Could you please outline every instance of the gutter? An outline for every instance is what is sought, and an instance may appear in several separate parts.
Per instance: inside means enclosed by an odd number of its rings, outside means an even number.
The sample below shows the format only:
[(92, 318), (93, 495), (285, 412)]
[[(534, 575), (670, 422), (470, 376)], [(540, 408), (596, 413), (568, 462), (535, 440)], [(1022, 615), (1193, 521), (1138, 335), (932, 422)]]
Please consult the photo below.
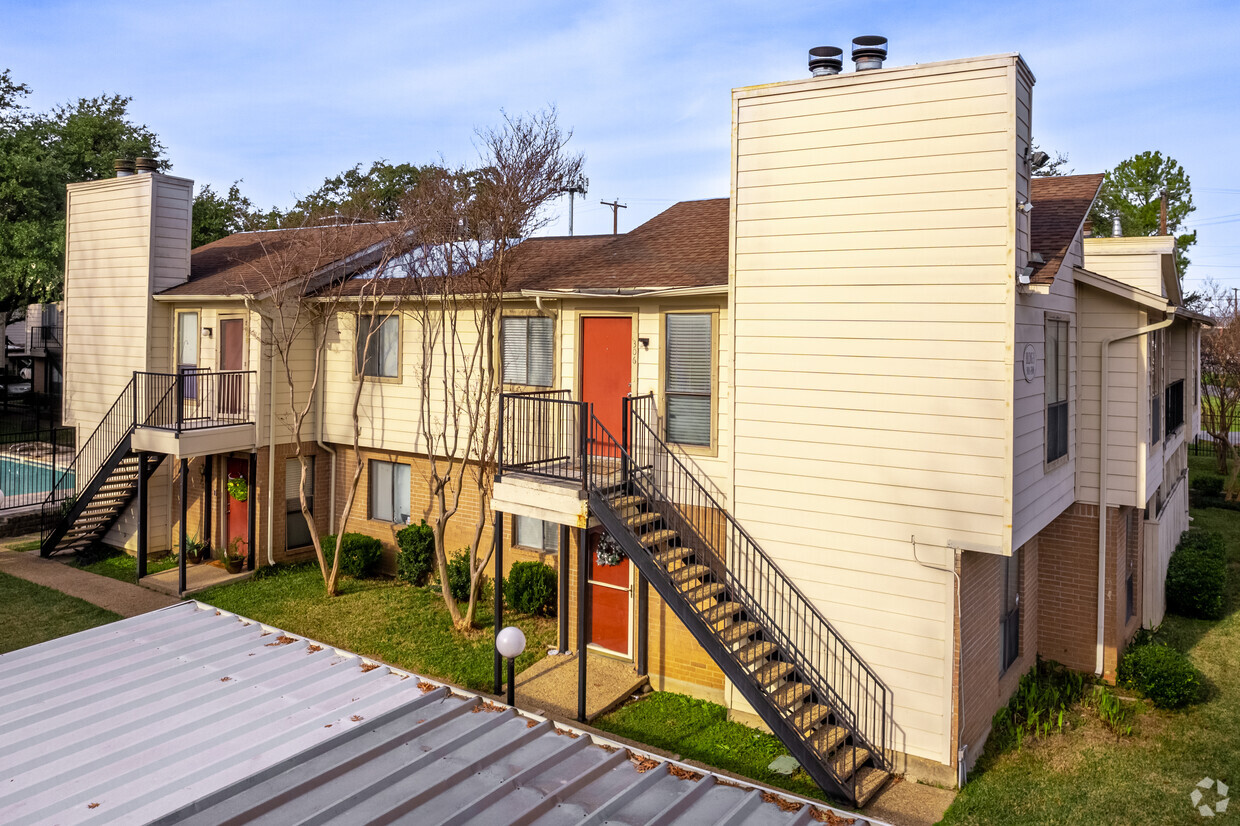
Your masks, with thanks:
[(1098, 581), (1097, 602), (1096, 657), (1095, 674), (1100, 677), (1103, 673), (1105, 616), (1105, 593), (1108, 483), (1107, 472), (1109, 430), (1107, 413), (1109, 401), (1109, 347), (1117, 342), (1169, 327), (1174, 321), (1178, 307), (1168, 305), (1164, 310), (1169, 314), (1163, 321), (1141, 327), (1129, 332), (1113, 335), (1102, 340), (1100, 347), (1100, 381), (1101, 385), (1099, 455)]

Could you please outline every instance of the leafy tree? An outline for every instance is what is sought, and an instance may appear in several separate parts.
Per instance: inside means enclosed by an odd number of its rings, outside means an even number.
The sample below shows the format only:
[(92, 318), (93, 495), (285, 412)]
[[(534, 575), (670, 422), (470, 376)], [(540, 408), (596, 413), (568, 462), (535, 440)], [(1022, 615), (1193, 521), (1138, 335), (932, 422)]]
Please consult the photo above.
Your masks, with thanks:
[(295, 221), (305, 214), (324, 214), (333, 212), (348, 217), (367, 215), (379, 220), (398, 220), (401, 216), (401, 204), (404, 197), (416, 187), (426, 172), (435, 167), (425, 166), (421, 167), (407, 163), (393, 165), (383, 159), (371, 164), (369, 170), (363, 171), (360, 163), (336, 176), (327, 178), (319, 188), (298, 200), (289, 213), (289, 219)]
[(1196, 240), (1197, 232), (1179, 232), (1187, 216), (1194, 211), (1189, 177), (1179, 162), (1156, 151), (1146, 151), (1122, 162), (1106, 174), (1102, 190), (1090, 216), (1095, 234), (1103, 237), (1111, 235), (1113, 216), (1119, 214), (1123, 236), (1155, 236), (1159, 230), (1162, 191), (1166, 191), (1168, 200), (1167, 219), (1168, 232), (1176, 238), (1176, 269), (1182, 278), (1189, 261), (1187, 250)]
[(208, 184), (201, 187), (194, 198), (192, 216), (192, 247), (198, 247), (235, 233), (249, 230), (271, 228), (278, 226), (283, 215), (274, 207), (268, 212), (257, 209), (249, 198), (241, 194), (238, 180), (230, 186), (227, 195), (219, 194)]
[[(114, 176), (113, 161), (118, 157), (159, 157), (163, 150), (156, 135), (145, 126), (132, 123), (127, 112), (132, 98), (118, 95), (103, 95), (57, 106), (45, 113), (30, 113), (23, 102), (30, 92), (28, 85), (14, 81), (9, 70), (0, 73), (0, 312), (8, 313), (27, 304), (58, 299), (62, 290), (65, 222), (66, 184)], [(167, 161), (160, 161), (160, 169), (168, 168)]]
[[(1047, 158), (1039, 163), (1033, 163), (1031, 167), (1031, 175), (1035, 177), (1055, 177), (1073, 174), (1074, 170), (1066, 168), (1068, 161), (1068, 156), (1063, 152), (1047, 153)], [(1035, 142), (1031, 148), (1031, 152), (1035, 154), (1042, 150)]]

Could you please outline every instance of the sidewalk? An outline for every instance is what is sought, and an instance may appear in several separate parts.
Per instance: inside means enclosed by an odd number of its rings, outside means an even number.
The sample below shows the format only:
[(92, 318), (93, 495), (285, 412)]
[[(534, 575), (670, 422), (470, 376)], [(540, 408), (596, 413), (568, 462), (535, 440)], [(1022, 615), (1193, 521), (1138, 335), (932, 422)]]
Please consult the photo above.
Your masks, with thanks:
[(40, 557), (37, 551), (19, 552), (3, 548), (0, 552), (0, 571), (54, 589), (71, 596), (79, 598), (125, 617), (130, 617), (178, 603), (178, 599), (132, 584), (76, 569), (66, 564)]

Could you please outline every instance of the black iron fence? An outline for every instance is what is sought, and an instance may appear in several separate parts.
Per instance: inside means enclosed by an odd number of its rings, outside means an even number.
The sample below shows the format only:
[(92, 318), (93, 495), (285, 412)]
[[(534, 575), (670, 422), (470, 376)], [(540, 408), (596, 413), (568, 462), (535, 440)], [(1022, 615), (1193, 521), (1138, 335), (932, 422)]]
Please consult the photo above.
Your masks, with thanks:
[(58, 351), (62, 348), (63, 336), (63, 329), (61, 325), (34, 325), (27, 327), (26, 351), (31, 354), (50, 351)]
[(499, 433), (499, 475), (511, 470), (546, 478), (582, 481), (580, 458), (584, 449), (581, 439), (585, 431), (586, 405), (571, 400), (569, 390), (522, 393), (502, 393), (500, 398)]
[(74, 429), (49, 425), (28, 430), (6, 430), (0, 433), (0, 513), (41, 504), (74, 456)]
[(141, 426), (168, 429), (178, 432), (248, 423), (252, 421), (250, 409), (250, 391), (252, 371), (213, 372), (203, 369), (188, 369), (176, 374), (135, 372), (136, 387), (134, 421)]

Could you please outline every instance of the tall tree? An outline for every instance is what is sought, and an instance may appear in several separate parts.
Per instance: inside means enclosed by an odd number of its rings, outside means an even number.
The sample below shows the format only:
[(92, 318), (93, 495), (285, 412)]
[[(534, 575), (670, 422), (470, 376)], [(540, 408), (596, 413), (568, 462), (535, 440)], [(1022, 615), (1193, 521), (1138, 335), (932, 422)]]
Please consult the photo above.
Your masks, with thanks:
[[(118, 95), (103, 95), (57, 106), (45, 113), (31, 113), (23, 102), (30, 92), (29, 86), (14, 81), (8, 69), (0, 74), (0, 311), (9, 312), (27, 304), (60, 298), (63, 280), (66, 184), (114, 176), (113, 161), (118, 157), (159, 157), (164, 149), (151, 129), (131, 121), (127, 110), (132, 98)], [(160, 161), (161, 168), (168, 168), (167, 161)]]
[(1167, 230), (1176, 240), (1176, 270), (1182, 278), (1190, 261), (1186, 252), (1196, 241), (1196, 232), (1180, 232), (1183, 222), (1194, 209), (1189, 176), (1178, 162), (1156, 151), (1146, 151), (1122, 162), (1106, 174), (1101, 192), (1090, 215), (1095, 235), (1106, 237), (1112, 233), (1113, 217), (1119, 215), (1123, 236), (1146, 236), (1159, 234), (1161, 200), (1164, 190), (1167, 195)]
[(420, 167), (409, 163), (391, 164), (384, 160), (377, 160), (364, 172), (360, 163), (336, 176), (327, 178), (319, 188), (298, 200), (290, 211), (293, 220), (299, 220), (301, 215), (336, 213), (343, 215), (367, 214), (377, 220), (395, 221), (400, 218), (402, 201), (409, 192), (416, 187), (426, 171), (435, 167), (426, 166)]
[(1240, 324), (1233, 292), (1208, 279), (1203, 288), (1204, 297), (1200, 309), (1214, 320), (1215, 326), (1203, 331), (1200, 342), (1201, 374), (1201, 428), (1213, 438), (1218, 472), (1226, 477), (1226, 498), (1231, 502), (1240, 498), (1240, 487), (1237, 483), (1240, 466), (1237, 445), (1232, 442), (1231, 434), (1240, 415)]
[(208, 184), (201, 186), (193, 200), (191, 246), (195, 248), (235, 233), (255, 229), (270, 229), (279, 226), (283, 217), (277, 208), (265, 212), (255, 207), (249, 198), (241, 194), (238, 180), (230, 186), (226, 195), (218, 193)]

